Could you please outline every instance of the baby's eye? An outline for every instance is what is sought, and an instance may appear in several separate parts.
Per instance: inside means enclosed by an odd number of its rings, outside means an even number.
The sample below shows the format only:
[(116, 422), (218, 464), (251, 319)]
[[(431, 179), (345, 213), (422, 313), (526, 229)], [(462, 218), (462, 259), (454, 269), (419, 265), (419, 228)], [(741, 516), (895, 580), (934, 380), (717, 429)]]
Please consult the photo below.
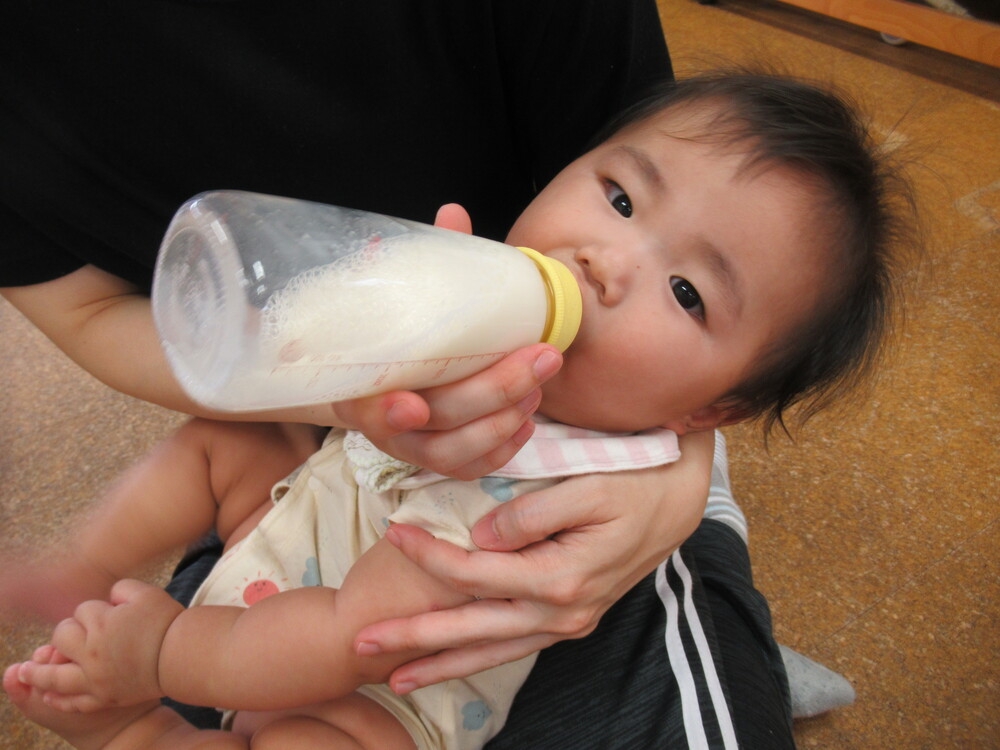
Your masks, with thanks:
[(696, 317), (703, 320), (705, 316), (704, 306), (700, 296), (692, 283), (681, 277), (671, 277), (670, 283), (675, 297), (680, 306)]
[(621, 188), (621, 187), (612, 181), (608, 180), (605, 184), (606, 195), (610, 203), (615, 210), (625, 218), (629, 218), (632, 214), (633, 210), (630, 198)]

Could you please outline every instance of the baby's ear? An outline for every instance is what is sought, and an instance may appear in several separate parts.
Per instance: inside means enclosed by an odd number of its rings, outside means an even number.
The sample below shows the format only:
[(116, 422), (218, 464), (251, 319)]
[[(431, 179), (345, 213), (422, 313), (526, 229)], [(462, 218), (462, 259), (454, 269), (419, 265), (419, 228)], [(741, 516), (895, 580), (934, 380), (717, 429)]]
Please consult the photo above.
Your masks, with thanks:
[(688, 433), (713, 429), (742, 422), (749, 418), (749, 414), (737, 405), (720, 403), (704, 407), (684, 417), (668, 421), (662, 425), (665, 429), (670, 429), (680, 436)]

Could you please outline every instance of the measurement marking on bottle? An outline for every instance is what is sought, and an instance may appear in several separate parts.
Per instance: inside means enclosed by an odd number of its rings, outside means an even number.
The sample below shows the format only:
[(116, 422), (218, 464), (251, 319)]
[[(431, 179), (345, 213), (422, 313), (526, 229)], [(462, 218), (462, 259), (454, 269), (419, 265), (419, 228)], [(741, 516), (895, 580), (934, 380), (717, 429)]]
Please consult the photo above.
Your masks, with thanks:
[(322, 370), (339, 370), (384, 368), (388, 369), (397, 368), (423, 366), (440, 364), (442, 369), (446, 369), (448, 365), (454, 362), (465, 362), (475, 360), (482, 360), (499, 359), (509, 355), (509, 351), (424, 359), (363, 362), (324, 361), (319, 357), (312, 357), (307, 360), (288, 363), (280, 363), (270, 371), (276, 373), (289, 370), (300, 370), (316, 368)]

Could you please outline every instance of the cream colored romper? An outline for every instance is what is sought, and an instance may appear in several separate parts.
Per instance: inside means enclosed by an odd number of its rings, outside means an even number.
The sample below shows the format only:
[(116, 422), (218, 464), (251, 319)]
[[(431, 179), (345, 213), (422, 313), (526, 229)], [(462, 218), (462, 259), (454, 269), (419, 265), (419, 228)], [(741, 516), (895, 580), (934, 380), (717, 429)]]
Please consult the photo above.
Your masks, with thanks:
[[(568, 443), (560, 425), (553, 424), (537, 427), (535, 431), (557, 430), (553, 441), (535, 440), (519, 455), (530, 464), (529, 470), (512, 470), (520, 477), (492, 476), (468, 483), (435, 475), (406, 477), (417, 469), (390, 460), (355, 433), (349, 433), (350, 461), (344, 449), (345, 432), (333, 429), (321, 449), (295, 472), (272, 489), (273, 508), (250, 534), (226, 553), (197, 592), (191, 606), (210, 604), (246, 607), (274, 593), (298, 587), (320, 585), (339, 588), (352, 564), (381, 538), (391, 522), (416, 524), (434, 535), (467, 549), (475, 549), (469, 531), (476, 521), (508, 499), (555, 484), (560, 479), (537, 477), (552, 471), (558, 476), (666, 463), (678, 457), (674, 435), (658, 430), (641, 445), (641, 438), (598, 437), (589, 443), (575, 439)], [(386, 708), (406, 727), (421, 750), (477, 750), (502, 729), (515, 695), (535, 662), (536, 654), (460, 680), (452, 680), (399, 696), (384, 685), (362, 686), (358, 691)], [(395, 488), (375, 492), (358, 485), (357, 476), (370, 486)], [(379, 458), (367, 462), (358, 441)], [(555, 447), (570, 445), (579, 455)]]

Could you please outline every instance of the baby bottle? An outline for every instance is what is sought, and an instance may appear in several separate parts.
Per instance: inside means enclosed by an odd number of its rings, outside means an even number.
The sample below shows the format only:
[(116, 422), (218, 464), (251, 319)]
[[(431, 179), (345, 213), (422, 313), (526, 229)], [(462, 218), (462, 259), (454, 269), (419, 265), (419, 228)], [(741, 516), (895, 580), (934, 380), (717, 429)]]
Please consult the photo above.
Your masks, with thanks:
[(175, 376), (193, 399), (216, 410), (245, 411), (338, 401), (395, 389), (416, 389), (455, 381), (490, 365), (521, 346), (545, 340), (564, 351), (576, 335), (581, 319), (581, 293), (568, 267), (537, 252), (431, 226), (362, 211), (240, 191), (218, 191), (197, 195), (178, 209), (161, 246), (154, 275), (152, 306), (158, 332)]

